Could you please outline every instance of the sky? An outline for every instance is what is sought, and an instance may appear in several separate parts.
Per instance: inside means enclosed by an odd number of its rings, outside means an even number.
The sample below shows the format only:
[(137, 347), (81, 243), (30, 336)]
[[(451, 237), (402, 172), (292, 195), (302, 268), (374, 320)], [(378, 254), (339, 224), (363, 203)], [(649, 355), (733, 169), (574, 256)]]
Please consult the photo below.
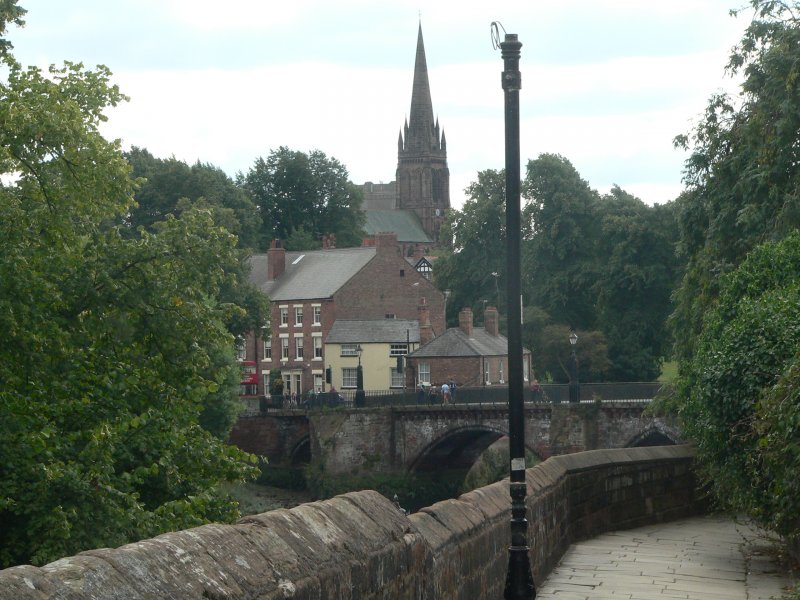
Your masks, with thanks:
[(12, 27), (7, 33), (19, 62), (41, 66), (68, 61), (106, 65), (129, 102), (108, 111), (103, 135), (121, 140), (123, 148), (142, 146), (158, 157), (210, 163), (234, 176), (281, 146), (306, 152), (318, 149), (344, 163), (354, 183), (393, 181), (397, 165), (397, 137), (409, 112), (418, 25), (423, 31), (434, 112), (446, 134), (452, 206), (462, 208), (465, 189), (481, 170), (504, 168), (504, 103), (500, 77), (504, 62), (491, 44), (490, 25), (495, 20), (521, 40), (520, 138), (522, 165), (542, 153), (558, 153), (569, 160), (591, 187), (604, 194), (615, 184), (650, 204), (667, 202), (679, 195), (685, 152), (675, 149), (671, 141), (698, 121), (712, 92), (736, 90), (736, 82), (724, 73), (728, 55), (746, 28), (750, 13), (731, 18), (728, 10), (745, 5), (745, 0), (435, 0), (291, 0), (68, 0), (19, 0), (27, 11), (25, 28)]

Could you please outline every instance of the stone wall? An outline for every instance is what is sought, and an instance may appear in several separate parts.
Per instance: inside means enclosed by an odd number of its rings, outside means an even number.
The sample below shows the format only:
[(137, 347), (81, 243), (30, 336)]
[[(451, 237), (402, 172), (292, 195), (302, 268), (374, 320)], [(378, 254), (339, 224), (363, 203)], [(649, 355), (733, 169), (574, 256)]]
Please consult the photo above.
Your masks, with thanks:
[[(357, 492), (287, 510), (279, 510), (247, 518), (234, 525), (209, 525), (161, 536), (115, 549), (93, 550), (40, 567), (22, 566), (0, 571), (0, 600), (112, 598), (219, 598), (275, 600), (289, 598), (417, 599), (500, 598), (504, 586), (509, 538), (509, 499), (507, 482), (501, 482), (434, 505), (408, 517), (389, 501), (374, 491)], [(572, 542), (606, 531), (670, 520), (696, 513), (702, 506), (696, 501), (691, 451), (684, 446), (595, 451), (555, 457), (527, 471), (529, 532), (533, 573), (538, 585)]]

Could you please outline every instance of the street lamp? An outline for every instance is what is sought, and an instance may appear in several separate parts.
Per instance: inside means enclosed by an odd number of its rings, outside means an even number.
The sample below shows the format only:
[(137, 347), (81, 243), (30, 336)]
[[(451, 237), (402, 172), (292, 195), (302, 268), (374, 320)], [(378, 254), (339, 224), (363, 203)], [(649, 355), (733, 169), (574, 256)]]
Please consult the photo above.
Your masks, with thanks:
[(569, 379), (569, 402), (579, 402), (580, 393), (579, 392), (578, 370), (577, 359), (575, 349), (578, 340), (578, 336), (572, 328), (568, 339), (571, 346), (571, 357)]
[(447, 304), (449, 297), (452, 293), (450, 289), (446, 289), (445, 291), (444, 289), (444, 329), (446, 332), (447, 328)]
[(499, 309), (500, 302), (499, 291), (499, 283), (498, 285), (499, 277), (499, 273), (497, 272), (492, 272), (491, 275), (495, 278), (496, 298), (496, 305)]
[[(506, 211), (506, 279), (509, 380), (508, 384), (510, 480), (511, 512), (509, 558), (504, 594), (505, 600), (526, 600), (535, 598), (535, 589), (531, 571), (527, 531), (526, 504), (527, 486), (526, 481), (524, 411), (522, 360), (521, 301), (521, 285), (520, 135), (519, 93), (521, 86), (521, 75), (519, 67), (521, 45), (516, 34), (506, 34), (503, 43), (499, 38), (499, 24), (495, 22), (491, 25), (493, 46), (500, 47), (504, 65), (500, 83), (504, 92), (505, 120), (505, 189)], [(496, 291), (499, 303), (499, 273), (494, 272)]]
[(357, 375), (357, 388), (355, 398), (355, 407), (365, 407), (365, 397), (363, 377), (363, 371), (361, 363), (362, 349), (359, 343), (356, 349), (356, 353), (358, 358)]

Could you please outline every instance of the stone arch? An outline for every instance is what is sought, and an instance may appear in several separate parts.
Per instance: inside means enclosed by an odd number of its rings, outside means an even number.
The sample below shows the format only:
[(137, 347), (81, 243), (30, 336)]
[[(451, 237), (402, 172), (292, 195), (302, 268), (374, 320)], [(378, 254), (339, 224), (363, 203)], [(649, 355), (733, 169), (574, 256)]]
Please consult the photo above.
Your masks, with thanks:
[(294, 444), (289, 453), (289, 461), (292, 466), (298, 466), (310, 463), (311, 459), (311, 444), (310, 435), (308, 434), (302, 437)]
[(631, 438), (624, 447), (630, 448), (635, 447), (657, 446), (664, 445), (676, 445), (684, 443), (684, 441), (676, 430), (660, 422), (654, 422)]
[[(488, 424), (475, 424), (455, 428), (447, 431), (425, 446), (410, 462), (407, 466), (407, 472), (430, 472), (442, 467), (458, 469), (458, 468), (469, 469), (483, 452), (492, 444), (502, 437), (508, 435), (507, 429)], [(535, 448), (526, 444), (528, 450), (539, 456)]]

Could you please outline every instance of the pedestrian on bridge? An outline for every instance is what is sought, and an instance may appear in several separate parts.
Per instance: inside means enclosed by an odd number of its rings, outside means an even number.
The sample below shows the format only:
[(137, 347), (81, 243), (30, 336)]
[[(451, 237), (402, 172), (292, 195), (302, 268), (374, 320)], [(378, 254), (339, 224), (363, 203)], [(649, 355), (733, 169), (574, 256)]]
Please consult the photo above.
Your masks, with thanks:
[(441, 387), (442, 394), (443, 398), (443, 403), (445, 404), (449, 404), (451, 399), (451, 394), (450, 387), (447, 383), (443, 383)]

